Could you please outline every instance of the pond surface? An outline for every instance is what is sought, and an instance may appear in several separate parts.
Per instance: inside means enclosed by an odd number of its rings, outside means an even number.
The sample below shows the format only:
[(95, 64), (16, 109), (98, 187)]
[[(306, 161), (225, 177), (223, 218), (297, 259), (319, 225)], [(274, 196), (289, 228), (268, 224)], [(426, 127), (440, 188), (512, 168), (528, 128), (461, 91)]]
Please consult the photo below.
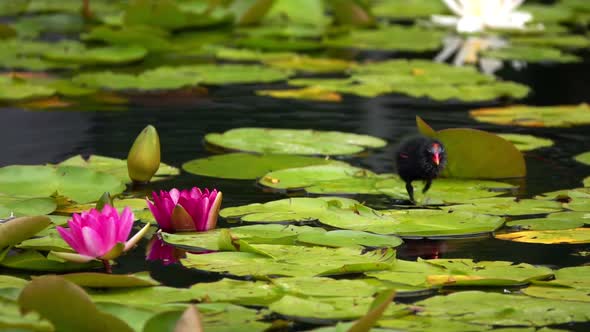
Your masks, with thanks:
[[(0, 109), (0, 123), (4, 124), (0, 134), (2, 140), (0, 165), (56, 163), (78, 154), (88, 155), (95, 154), (125, 159), (136, 134), (149, 123), (157, 126), (161, 141), (163, 162), (179, 168), (186, 161), (212, 155), (203, 142), (204, 134), (242, 127), (262, 127), (323, 130), (332, 130), (377, 136), (388, 141), (387, 146), (364, 155), (343, 159), (355, 166), (363, 167), (379, 173), (392, 172), (396, 144), (404, 137), (416, 133), (415, 116), (420, 116), (434, 128), (467, 127), (496, 132), (530, 134), (555, 140), (555, 146), (526, 153), (528, 174), (519, 192), (519, 197), (528, 198), (541, 193), (560, 189), (580, 187), (581, 179), (590, 174), (590, 168), (574, 161), (572, 156), (590, 150), (589, 127), (559, 128), (519, 128), (478, 123), (468, 116), (467, 111), (482, 104), (440, 103), (394, 95), (374, 98), (345, 97), (341, 103), (324, 103), (273, 99), (254, 95), (255, 85), (235, 85), (209, 89), (209, 95), (197, 96), (186, 94), (131, 96), (129, 105), (105, 111), (105, 106), (81, 106), (81, 111), (32, 111), (15, 108)], [(409, 240), (398, 249), (398, 258), (413, 260), (417, 258), (471, 258), (475, 260), (505, 260), (559, 268), (586, 264), (588, 259), (575, 253), (589, 250), (588, 245), (536, 245), (497, 240), (488, 235), (476, 238), (446, 240)], [(534, 93), (521, 103), (533, 105), (575, 104), (590, 101), (589, 87), (590, 63), (586, 62), (573, 65), (530, 65), (522, 70), (504, 69), (498, 76), (532, 86)], [(285, 198), (283, 194), (266, 192), (249, 180), (227, 180), (197, 176), (184, 172), (179, 176), (167, 181), (152, 183), (138, 189), (147, 195), (153, 190), (191, 187), (216, 188), (225, 193), (222, 208)], [(149, 270), (154, 278), (170, 286), (187, 287), (197, 282), (219, 280), (220, 275), (185, 269), (177, 265), (164, 266), (159, 263), (146, 263), (143, 249), (138, 249), (118, 260), (114, 273), (135, 272)], [(396, 54), (364, 54), (365, 59), (390, 57)], [(383, 208), (392, 202), (375, 200)], [(578, 324), (573, 327), (581, 331), (589, 325)], [(296, 325), (295, 329), (309, 327)], [(2, 273), (15, 273), (4, 269)], [(221, 227), (228, 224), (221, 220)]]

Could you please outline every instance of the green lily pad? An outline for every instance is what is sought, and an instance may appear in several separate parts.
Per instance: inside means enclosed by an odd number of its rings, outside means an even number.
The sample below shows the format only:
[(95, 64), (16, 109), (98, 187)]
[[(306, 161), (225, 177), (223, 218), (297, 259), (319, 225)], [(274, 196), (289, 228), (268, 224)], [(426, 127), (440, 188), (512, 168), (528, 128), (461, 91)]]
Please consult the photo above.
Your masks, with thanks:
[[(183, 169), (192, 174), (221, 178), (234, 179), (255, 179), (262, 176), (271, 171), (294, 167), (299, 167), (311, 165), (338, 164), (342, 162), (311, 157), (288, 155), (277, 155), (269, 154), (261, 155), (245, 153), (231, 153), (193, 160), (183, 164)], [(240, 168), (235, 166), (240, 164)]]
[(554, 275), (550, 268), (537, 267), (527, 264), (517, 264), (505, 261), (489, 261), (475, 262), (470, 259), (432, 259), (430, 260), (420, 260), (416, 262), (397, 260), (389, 271), (370, 272), (365, 274), (381, 280), (413, 286), (430, 287), (453, 287), (492, 286), (490, 287), (520, 285), (535, 280), (546, 279)]
[(0, 219), (2, 219), (10, 216), (11, 214), (15, 216), (22, 216), (45, 215), (55, 211), (57, 205), (55, 199), (50, 197), (28, 198), (24, 198), (12, 196), (8, 196), (0, 195)]
[(497, 49), (486, 50), (480, 54), (484, 57), (505, 60), (519, 60), (533, 63), (538, 62), (549, 62), (566, 63), (583, 61), (580, 57), (571, 54), (565, 53), (558, 49), (553, 47), (512, 45), (514, 46), (510, 46)]
[(90, 272), (83, 272), (79, 273), (71, 273), (62, 275), (63, 278), (78, 285), (83, 287), (104, 288), (115, 288), (138, 287), (146, 287), (160, 285), (157, 281), (151, 278), (148, 273), (139, 273), (122, 275), (118, 275)]
[(323, 40), (323, 44), (328, 47), (351, 48), (369, 50), (385, 50), (408, 51), (420, 52), (425, 51), (434, 50), (440, 47), (445, 33), (440, 31), (436, 31), (415, 26), (407, 27), (398, 25), (382, 26), (377, 29), (356, 29), (340, 36), (330, 37)]
[[(416, 121), (419, 131), (426, 136), (430, 136), (439, 140), (444, 144), (448, 161), (443, 172), (444, 176), (463, 178), (507, 178), (524, 177), (526, 173), (526, 164), (522, 153), (510, 142), (494, 134), (484, 131), (466, 128), (453, 128), (436, 131), (433, 136), (433, 129), (418, 116)], [(473, 154), (472, 151), (479, 151)]]
[[(285, 169), (271, 172), (260, 178), (259, 183), (263, 186), (279, 190), (304, 190), (309, 193), (329, 195), (342, 194), (362, 194), (387, 195), (399, 199), (408, 199), (404, 183), (397, 175), (389, 174), (376, 174), (368, 170), (347, 165), (319, 165)], [(454, 179), (440, 179), (435, 181), (430, 191), (426, 194), (416, 192), (416, 198), (423, 204), (442, 204), (446, 202), (461, 202), (477, 197), (490, 197), (500, 195), (504, 191), (514, 189), (511, 185), (505, 183), (490, 181)]]
[(455, 293), (445, 296), (437, 296), (415, 303), (421, 310), (420, 315), (430, 317), (442, 317), (453, 320), (472, 323), (502, 326), (542, 326), (575, 322), (585, 322), (590, 320), (590, 304), (581, 302), (574, 305), (568, 302), (544, 299), (536, 299), (526, 296), (500, 294), (496, 293), (487, 293), (479, 291), (468, 291)]
[(19, 296), (18, 302), (22, 310), (26, 312), (32, 311), (36, 311), (49, 320), (55, 325), (57, 330), (72, 331), (80, 330), (93, 331), (103, 331), (107, 330), (129, 332), (133, 331), (125, 322), (109, 314), (105, 313), (99, 311), (82, 288), (58, 276), (44, 276), (33, 279), (23, 290)]
[(60, 237), (55, 228), (51, 229), (51, 230), (49, 235), (32, 238), (21, 242), (21, 243), (16, 246), (17, 248), (26, 249), (33, 249), (43, 251), (49, 251), (70, 252), (74, 253), (75, 251)]
[(586, 187), (590, 187), (590, 177), (586, 177), (583, 181), (583, 185)]
[(527, 3), (522, 5), (519, 9), (527, 12), (532, 14), (534, 21), (538, 22), (551, 23), (567, 22), (571, 20), (574, 15), (574, 11), (568, 7), (563, 4), (563, 2), (559, 2), (549, 6), (547, 5)]
[[(96, 201), (102, 193), (109, 192), (114, 195), (120, 193), (126, 188), (122, 181), (111, 175), (76, 166), (61, 166), (57, 167), (47, 166), (26, 166), (14, 165), (0, 168), (0, 192), (10, 195), (29, 197), (51, 196), (57, 193), (68, 197), (80, 203), (84, 203)], [(87, 189), (92, 187), (92, 191)]]
[[(391, 329), (412, 332), (441, 332), (466, 331), (475, 332), (491, 330), (491, 326), (476, 324), (470, 324), (467, 322), (455, 321), (438, 317), (426, 317), (414, 315), (408, 315), (399, 318), (391, 319), (382, 319), (378, 321), (378, 325), (385, 328), (390, 328), (385, 331), (393, 331)], [(533, 330), (515, 331), (504, 331), (507, 332), (535, 332), (534, 328)], [(495, 329), (498, 331), (502, 331), (504, 329)]]
[[(126, 160), (96, 155), (92, 155), (87, 158), (83, 158), (81, 155), (77, 155), (59, 163), (60, 166), (75, 166), (84, 167), (99, 172), (110, 174), (125, 182), (130, 183), (131, 181), (128, 175), (127, 163)], [(161, 162), (159, 168), (151, 181), (165, 180), (173, 176), (180, 174), (180, 170), (179, 169)]]
[(217, 133), (206, 134), (205, 139), (207, 143), (222, 147), (227, 149), (266, 153), (302, 154), (315, 155), (339, 155), (359, 153), (366, 148), (379, 148), (385, 146), (386, 142), (382, 139), (370, 136), (332, 131), (299, 130), (289, 129), (248, 128), (240, 128), (227, 131), (221, 134)]
[(516, 216), (540, 214), (558, 212), (563, 210), (562, 204), (558, 202), (545, 200), (523, 199), (518, 199), (511, 197), (495, 197), (491, 198), (475, 199), (464, 202), (464, 204), (453, 205), (442, 208), (448, 211), (466, 211), (491, 215), (510, 216)]
[(590, 165), (590, 152), (586, 152), (575, 156), (574, 159), (577, 161), (586, 165)]
[(214, 272), (220, 272), (240, 276), (251, 276), (255, 278), (265, 278), (277, 276), (322, 276), (355, 273), (388, 269), (391, 261), (395, 259), (395, 251), (391, 250), (382, 251), (380, 250), (364, 253), (358, 249), (348, 248), (337, 248), (272, 245), (262, 245), (251, 245), (261, 251), (266, 252), (270, 256), (264, 256), (248, 252), (218, 252), (202, 255), (188, 254), (181, 262), (185, 267)]
[(333, 247), (357, 247), (361, 246), (373, 248), (386, 247), (396, 247), (402, 244), (403, 242), (400, 238), (393, 236), (386, 236), (359, 231), (343, 230), (336, 230), (323, 233), (315, 232), (302, 233), (297, 237), (297, 241), (303, 243)]
[(196, 297), (187, 289), (162, 286), (155, 286), (153, 287), (114, 288), (103, 290), (89, 290), (89, 294), (93, 302), (98, 303), (116, 303), (135, 306), (145, 306), (149, 307), (156, 306), (161, 306), (168, 303), (188, 302)]
[(513, 43), (518, 44), (539, 47), (551, 47), (575, 49), (582, 49), (586, 48), (590, 46), (590, 41), (587, 37), (580, 35), (575, 35), (571, 34), (567, 35), (558, 35), (544, 34), (546, 35), (513, 37), (509, 40)]
[(277, 300), (283, 295), (279, 288), (275, 285), (260, 281), (253, 282), (228, 279), (223, 279), (219, 281), (211, 283), (199, 283), (190, 287), (190, 291), (194, 294), (197, 300), (211, 302), (224, 302), (236, 304), (265, 306)]
[(112, 46), (93, 48), (87, 48), (81, 44), (74, 44), (69, 47), (59, 48), (53, 48), (45, 52), (43, 56), (49, 60), (81, 64), (97, 64), (101, 65), (106, 64), (124, 64), (141, 60), (147, 55), (147, 50), (138, 46)]
[[(372, 297), (309, 297), (305, 298), (287, 295), (279, 300), (269, 305), (269, 309), (274, 312), (288, 317), (295, 320), (307, 322), (316, 322), (319, 320), (354, 319), (364, 316), (369, 309), (373, 299)], [(405, 305), (397, 304), (391, 304), (384, 314), (385, 317), (389, 316), (402, 315), (406, 312), (407, 308)]]
[(560, 202), (564, 202), (563, 206), (569, 210), (585, 212), (590, 212), (590, 188), (584, 187), (585, 188), (580, 188), (560, 190), (554, 192), (544, 193), (535, 197), (536, 199), (549, 200), (556, 200)]
[(504, 223), (502, 218), (463, 212), (451, 214), (445, 211), (429, 210), (401, 210), (377, 211), (362, 205), (356, 201), (349, 199), (341, 199), (334, 197), (327, 197), (323, 198), (297, 198), (285, 199), (262, 204), (257, 203), (239, 207), (227, 208), (220, 211), (220, 215), (226, 218), (233, 218), (240, 217), (241, 221), (252, 222), (307, 222), (316, 220), (322, 223), (336, 228), (370, 232), (378, 234), (394, 234), (402, 236), (418, 237), (431, 236), (450, 236), (479, 234), (494, 231)]
[(21, 69), (37, 71), (42, 71), (54, 69), (68, 69), (77, 68), (78, 66), (74, 64), (54, 62), (41, 57), (43, 53), (48, 51), (55, 47), (66, 47), (78, 43), (70, 41), (52, 42), (31, 41), (16, 39), (12, 39), (2, 42), (2, 49), (0, 49), (0, 58), (2, 67), (12, 69)]
[(447, 7), (439, 1), (435, 0), (406, 0), (402, 2), (380, 1), (372, 7), (372, 13), (377, 16), (392, 19), (406, 19), (425, 18), (429, 18), (431, 15), (447, 13), (448, 11)]
[(521, 134), (508, 134), (502, 133), (497, 135), (515, 145), (516, 148), (521, 151), (528, 151), (553, 146), (554, 144), (553, 140), (539, 137), (531, 135)]
[(362, 280), (357, 280), (337, 279), (317, 277), (297, 277), (295, 278), (280, 278), (273, 280), (273, 284), (283, 291), (284, 293), (302, 297), (365, 297), (372, 296), (378, 292), (379, 288)]
[(558, 287), (531, 286), (522, 290), (523, 293), (532, 297), (550, 299), (564, 301), (586, 302), (590, 302), (590, 288), (584, 289), (578, 289)]
[(26, 81), (4, 77), (0, 77), (0, 101), (11, 101), (35, 99), (48, 97), (53, 95), (57, 92), (53, 88), (40, 85), (31, 84)]
[(194, 86), (198, 84), (220, 85), (227, 84), (268, 83), (287, 79), (291, 74), (290, 72), (257, 65), (242, 65), (236, 64), (214, 65), (203, 64), (190, 66), (168, 67), (160, 67), (146, 71), (138, 75), (109, 72), (85, 73), (73, 77), (73, 82), (82, 86), (97, 87), (114, 90), (173, 90), (188, 86)]
[(19, 254), (5, 257), (0, 263), (2, 266), (19, 270), (52, 272), (60, 272), (86, 270), (102, 266), (102, 264), (95, 262), (84, 263), (82, 264), (51, 259), (34, 250), (27, 250)]
[(7, 275), (0, 275), (0, 288), (22, 288), (27, 285), (29, 281), (24, 279), (11, 276)]
[(569, 127), (590, 124), (590, 107), (584, 103), (579, 105), (565, 106), (512, 106), (500, 108), (487, 108), (474, 110), (470, 111), (470, 116), (477, 121), (502, 125), (507, 125), (531, 127)]
[(550, 230), (569, 229), (582, 227), (585, 225), (590, 225), (590, 212), (571, 212), (550, 213), (546, 218), (540, 218), (517, 220), (509, 222), (505, 225), (512, 227), (517, 227), (524, 230)]
[(165, 30), (152, 26), (128, 26), (120, 27), (98, 26), (93, 28), (88, 32), (82, 35), (82, 39), (86, 41), (100, 41), (114, 45), (136, 45), (144, 48), (150, 51), (161, 51), (174, 49), (170, 41), (170, 34)]
[[(262, 314), (255, 310), (246, 308), (240, 306), (224, 303), (202, 303), (197, 305), (198, 309), (201, 314), (201, 319), (204, 330), (215, 332), (250, 331), (255, 332), (265, 332), (271, 325), (270, 323), (262, 322)], [(173, 331), (185, 309), (180, 310), (172, 310), (164, 311), (150, 318), (145, 324), (143, 330), (145, 332)]]
[(365, 64), (354, 67), (349, 78), (313, 78), (293, 79), (289, 81), (289, 85), (314, 87), (328, 91), (354, 94), (365, 97), (373, 97), (388, 93), (399, 93), (409, 95), (413, 97), (426, 97), (436, 100), (444, 100), (455, 99), (463, 101), (477, 101), (490, 100), (505, 96), (517, 98), (522, 98), (528, 94), (528, 88), (519, 84), (508, 82), (495, 81), (493, 77), (485, 75), (470, 67), (457, 67), (445, 64), (421, 60), (390, 60)]
[(323, 58), (317, 58), (301, 55), (295, 55), (288, 57), (270, 57), (262, 61), (269, 66), (285, 70), (294, 70), (307, 73), (319, 73), (342, 72), (346, 71), (354, 67), (356, 63), (349, 61), (339, 59)]
[(16, 302), (8, 299), (0, 298), (0, 327), (8, 331), (28, 331), (51, 332), (55, 330), (55, 327), (48, 321), (35, 312), (29, 312), (25, 314), (22, 313), (20, 308)]

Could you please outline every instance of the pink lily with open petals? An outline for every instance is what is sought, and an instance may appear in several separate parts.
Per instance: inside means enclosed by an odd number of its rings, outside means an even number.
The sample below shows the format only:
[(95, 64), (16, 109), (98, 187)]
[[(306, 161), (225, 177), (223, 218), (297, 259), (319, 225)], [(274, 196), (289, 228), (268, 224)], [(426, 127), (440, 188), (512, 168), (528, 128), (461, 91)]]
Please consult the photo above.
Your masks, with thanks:
[(173, 189), (169, 191), (160, 191), (159, 195), (156, 191), (152, 193), (153, 203), (147, 199), (147, 203), (153, 215), (163, 231), (169, 232), (182, 231), (195, 231), (200, 232), (209, 230), (216, 227), (217, 220), (223, 194), (215, 189), (211, 191), (207, 189), (202, 190), (196, 187), (189, 190), (183, 190)]
[(87, 262), (94, 259), (108, 260), (116, 258), (136, 245), (145, 234), (149, 227), (149, 223), (144, 227), (134, 236), (131, 239), (127, 240), (133, 226), (134, 216), (129, 207), (126, 207), (120, 215), (114, 207), (106, 204), (101, 211), (94, 209), (78, 214), (73, 214), (72, 218), (68, 222), (69, 229), (59, 226), (56, 227), (60, 235), (78, 254), (59, 252), (54, 252), (54, 254), (67, 260), (78, 262)]

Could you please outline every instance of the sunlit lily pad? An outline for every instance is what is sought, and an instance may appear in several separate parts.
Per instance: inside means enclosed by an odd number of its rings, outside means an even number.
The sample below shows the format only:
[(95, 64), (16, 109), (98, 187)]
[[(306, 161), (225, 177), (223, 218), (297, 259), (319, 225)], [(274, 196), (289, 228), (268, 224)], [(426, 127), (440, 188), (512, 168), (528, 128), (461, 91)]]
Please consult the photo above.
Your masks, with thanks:
[(444, 144), (448, 161), (442, 174), (450, 177), (467, 178), (507, 178), (524, 177), (526, 173), (526, 165), (522, 153), (510, 142), (494, 134), (485, 131), (466, 128), (452, 128), (435, 131), (418, 116), (416, 120), (418, 130), (424, 135), (438, 139)]
[[(62, 166), (58, 167), (46, 166), (23, 166), (16, 165), (0, 168), (0, 192), (11, 195), (32, 197), (47, 196), (58, 194), (66, 196), (80, 203), (85, 203), (95, 201), (105, 192), (109, 192), (114, 195), (122, 192), (125, 188), (123, 182), (111, 175), (94, 171), (86, 168), (73, 166)], [(92, 191), (87, 189), (92, 187)]]
[(63, 48), (57, 47), (49, 50), (42, 55), (49, 60), (72, 63), (87, 64), (123, 64), (137, 61), (142, 59), (146, 56), (147, 52), (144, 48), (136, 46), (111, 46), (95, 48), (87, 48), (81, 44), (73, 44)]
[(211, 283), (198, 283), (190, 287), (190, 291), (198, 300), (210, 302), (225, 302), (244, 305), (255, 305), (262, 306), (267, 305), (277, 300), (283, 295), (279, 287), (275, 285), (260, 281), (253, 282), (236, 280), (226, 279)]
[(44, 215), (53, 212), (57, 207), (55, 199), (50, 197), (41, 197), (33, 198), (9, 196), (0, 195), (0, 220), (11, 215), (18, 216), (23, 216)]
[(512, 45), (514, 46), (503, 47), (503, 48), (489, 50), (482, 52), (481, 56), (486, 57), (503, 60), (519, 60), (533, 63), (538, 62), (551, 62), (564, 63), (577, 62), (582, 60), (580, 57), (566, 53), (556, 48), (549, 47)]
[(368, 232), (345, 230), (336, 230), (323, 233), (315, 232), (302, 233), (297, 237), (297, 241), (303, 243), (333, 247), (358, 247), (360, 246), (373, 248), (384, 247), (396, 247), (402, 244), (403, 242), (400, 238), (393, 236), (389, 236), (367, 233)]
[(475, 262), (470, 259), (434, 259), (430, 260), (420, 260), (416, 262), (397, 260), (390, 271), (370, 272), (366, 275), (388, 281), (416, 286), (430, 287), (435, 286), (453, 287), (458, 286), (502, 286), (519, 285), (535, 280), (546, 279), (554, 275), (550, 268), (537, 267), (527, 264), (517, 264), (505, 261), (489, 261)]
[(9, 78), (4, 76), (0, 77), (0, 101), (10, 101), (34, 99), (49, 97), (55, 94), (56, 90), (50, 87), (32, 84), (22, 80)]
[(311, 78), (293, 79), (289, 81), (289, 85), (313, 87), (334, 92), (354, 94), (365, 97), (372, 97), (389, 93), (399, 93), (418, 98), (426, 97), (436, 100), (444, 100), (455, 99), (463, 101), (477, 101), (490, 100), (502, 97), (522, 98), (528, 94), (528, 88), (522, 85), (511, 82), (496, 81), (493, 77), (485, 75), (470, 67), (457, 67), (444, 64), (421, 60), (390, 60), (380, 62), (368, 63), (354, 67), (350, 72), (351, 76), (347, 78)]
[[(362, 194), (387, 195), (399, 199), (408, 199), (404, 183), (397, 175), (389, 174), (376, 174), (368, 170), (345, 165), (320, 165), (286, 169), (268, 173), (259, 180), (259, 184), (271, 188), (281, 190), (304, 190), (309, 193), (329, 195), (342, 194)], [(504, 191), (510, 190), (515, 187), (505, 183), (491, 181), (448, 179), (440, 179), (435, 181), (430, 191), (426, 194), (416, 192), (416, 198), (424, 204), (442, 204), (446, 202), (462, 202), (477, 197), (491, 197), (499, 195)], [(415, 182), (414, 186), (419, 186), (419, 182)]]
[(590, 225), (590, 212), (571, 212), (550, 213), (546, 218), (540, 218), (516, 220), (507, 223), (506, 225), (512, 227), (517, 227), (524, 230), (550, 230), (569, 229), (582, 227), (585, 225)]
[(415, 303), (421, 310), (420, 316), (438, 317), (472, 323), (485, 324), (501, 326), (542, 326), (575, 322), (585, 322), (590, 320), (590, 304), (580, 302), (575, 305), (562, 301), (542, 299), (535, 299), (527, 296), (480, 292), (481, 291), (469, 291), (465, 292), (459, 292), (444, 296), (437, 296)]
[(294, 70), (302, 72), (317, 73), (344, 72), (356, 66), (355, 62), (337, 59), (323, 58), (316, 58), (299, 55), (292, 55), (294, 56), (279, 58), (280, 57), (268, 58), (262, 62), (272, 67), (288, 70)]
[(570, 127), (580, 125), (586, 125), (590, 124), (590, 107), (584, 104), (573, 106), (512, 106), (501, 108), (487, 108), (474, 110), (470, 111), (470, 116), (481, 122), (484, 122), (503, 125), (524, 126), (529, 127)]
[[(254, 179), (262, 176), (271, 171), (287, 168), (312, 165), (335, 164), (341, 164), (337, 161), (303, 156), (267, 154), (263, 155), (243, 153), (231, 153), (193, 160), (183, 164), (183, 169), (192, 174), (221, 178), (236, 179)], [(235, 166), (240, 164), (240, 168)]]
[(137, 45), (151, 51), (160, 51), (173, 49), (173, 46), (170, 41), (170, 34), (166, 31), (153, 26), (130, 26), (120, 27), (98, 26), (93, 28), (86, 33), (82, 35), (82, 39), (86, 41), (99, 41), (114, 45)]
[(31, 41), (16, 39), (3, 41), (0, 51), (0, 66), (4, 68), (15, 69), (23, 69), (37, 71), (41, 71), (53, 69), (70, 69), (79, 67), (75, 64), (65, 63), (61, 63), (41, 58), (42, 54), (56, 47), (64, 47), (68, 45), (77, 44), (77, 42), (68, 41), (54, 42)]
[(297, 198), (285, 199), (262, 204), (253, 204), (239, 207), (227, 208), (220, 211), (220, 215), (227, 218), (238, 218), (247, 222), (308, 222), (317, 220), (322, 223), (336, 228), (370, 232), (378, 234), (393, 234), (412, 237), (468, 235), (485, 233), (494, 231), (503, 224), (502, 218), (461, 212), (453, 214), (444, 211), (430, 210), (401, 210), (377, 211), (369, 208), (353, 200), (333, 197), (323, 198)]
[(82, 263), (84, 264), (54, 260), (56, 259), (51, 259), (34, 250), (28, 250), (15, 255), (10, 255), (3, 259), (0, 263), (3, 267), (16, 269), (19, 270), (53, 272), (60, 272), (86, 270), (102, 266), (103, 265), (97, 262)]
[[(84, 167), (99, 172), (110, 174), (126, 182), (131, 182), (128, 175), (127, 164), (126, 160), (96, 155), (92, 155), (87, 158), (82, 157), (81, 154), (70, 158), (60, 163), (61, 166), (75, 166)], [(159, 169), (151, 180), (154, 181), (163, 180), (179, 174), (181, 170), (163, 163), (160, 163)]]
[[(470, 324), (467, 322), (455, 321), (439, 317), (433, 318), (414, 315), (409, 315), (398, 318), (392, 319), (383, 319), (379, 320), (378, 325), (384, 328), (390, 328), (384, 331), (393, 331), (389, 329), (411, 332), (441, 332), (468, 331), (472, 332), (487, 331), (491, 329), (491, 326), (478, 324)], [(529, 330), (511, 330), (504, 332), (535, 332), (535, 329)], [(504, 329), (495, 329), (500, 332)], [(545, 332), (553, 332), (551, 331), (542, 331)]]
[(577, 161), (586, 165), (590, 165), (590, 152), (586, 152), (575, 156), (574, 159)]
[(391, 25), (389, 26), (380, 27), (377, 29), (368, 29), (362, 30), (358, 29), (352, 30), (347, 34), (340, 36), (327, 38), (322, 42), (328, 47), (351, 48), (370, 50), (379, 50), (418, 51), (426, 51), (436, 49), (440, 47), (444, 36), (444, 32), (431, 30), (413, 26), (408, 27), (397, 25)]
[(553, 146), (554, 142), (550, 139), (535, 136), (531, 135), (521, 134), (510, 134), (502, 133), (497, 135), (509, 141), (515, 145), (515, 147), (521, 151), (527, 151)]
[[(235, 305), (224, 303), (202, 303), (197, 305), (198, 309), (201, 314), (201, 319), (204, 330), (222, 332), (241, 331), (264, 332), (272, 325), (266, 322), (262, 322), (263, 314), (254, 309), (250, 309)], [(150, 318), (144, 325), (143, 332), (173, 331), (177, 325), (177, 323), (185, 309), (180, 310), (166, 310)]]
[(115, 288), (138, 287), (146, 287), (160, 285), (157, 281), (151, 278), (148, 273), (124, 274), (117, 275), (91, 272), (84, 272), (80, 273), (74, 273), (62, 275), (63, 278), (80, 286), (96, 288)]
[(511, 233), (499, 234), (494, 235), (497, 239), (506, 240), (517, 242), (548, 244), (577, 244), (590, 243), (590, 228), (574, 228), (576, 229), (556, 230), (524, 231)]
[(360, 249), (346, 248), (335, 248), (274, 245), (252, 245), (259, 250), (269, 253), (275, 259), (248, 252), (218, 252), (201, 255), (187, 254), (187, 258), (181, 259), (181, 263), (187, 267), (206, 271), (227, 273), (239, 276), (252, 276), (256, 278), (265, 278), (275, 276), (320, 276), (346, 274), (389, 269), (391, 261), (395, 259), (395, 253), (392, 249), (385, 252), (380, 250), (364, 253)]
[(581, 49), (586, 48), (590, 46), (590, 40), (586, 36), (580, 35), (568, 34), (570, 35), (555, 35), (547, 34), (545, 35), (512, 37), (510, 40), (512, 43), (517, 44), (541, 47), (553, 47), (575, 49)]
[(221, 133), (211, 133), (206, 135), (205, 139), (207, 143), (222, 147), (227, 149), (266, 153), (302, 154), (315, 155), (338, 155), (359, 153), (366, 148), (379, 148), (385, 146), (386, 142), (380, 138), (364, 135), (331, 131), (298, 130), (290, 129), (248, 128), (238, 128)]
[(372, 7), (372, 11), (375, 15), (392, 19), (406, 19), (425, 18), (429, 18), (431, 15), (447, 13), (448, 11), (447, 7), (442, 2), (435, 0), (406, 0), (402, 2), (380, 1)]
[(590, 212), (590, 188), (584, 187), (585, 188), (580, 188), (560, 190), (554, 192), (544, 193), (535, 197), (537, 199), (552, 200), (556, 200), (562, 202), (564, 207), (571, 210), (575, 211)]
[(476, 213), (495, 215), (504, 215), (511, 216), (530, 215), (556, 212), (564, 210), (562, 204), (558, 202), (545, 200), (523, 199), (518, 199), (511, 197), (495, 197), (491, 198), (475, 199), (467, 201), (462, 204), (448, 206), (443, 208), (448, 211), (468, 211)]
[(524, 289), (521, 291), (525, 294), (533, 297), (542, 298), (565, 301), (575, 301), (590, 302), (590, 288), (584, 289), (580, 289), (560, 287), (532, 286)]
[[(278, 301), (271, 304), (268, 308), (274, 312), (299, 321), (310, 322), (316, 322), (320, 320), (351, 319), (357, 318), (362, 316), (368, 311), (373, 300), (373, 297), (308, 297), (306, 298), (287, 295)], [(403, 315), (407, 309), (406, 305), (397, 304), (393, 304), (385, 311), (384, 316), (390, 316)]]

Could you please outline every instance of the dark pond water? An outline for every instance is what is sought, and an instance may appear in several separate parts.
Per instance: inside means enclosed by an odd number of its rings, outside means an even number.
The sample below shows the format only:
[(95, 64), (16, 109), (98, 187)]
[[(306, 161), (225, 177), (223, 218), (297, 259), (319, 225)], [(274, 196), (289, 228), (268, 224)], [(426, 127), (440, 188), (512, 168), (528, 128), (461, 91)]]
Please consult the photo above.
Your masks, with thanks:
[[(370, 99), (347, 97), (339, 104), (279, 100), (254, 96), (255, 86), (232, 86), (210, 89), (208, 96), (158, 95), (136, 96), (131, 98), (131, 105), (122, 110), (106, 110), (102, 107), (88, 106), (79, 111), (30, 111), (12, 108), (0, 109), (1, 165), (58, 162), (76, 154), (95, 154), (125, 158), (132, 141), (145, 125), (154, 124), (159, 131), (162, 148), (162, 161), (180, 168), (183, 162), (213, 154), (202, 144), (205, 133), (219, 132), (238, 127), (262, 127), (331, 130), (373, 135), (389, 140), (389, 145), (366, 156), (348, 159), (353, 165), (365, 167), (378, 172), (393, 172), (393, 149), (404, 136), (415, 133), (415, 116), (419, 115), (437, 129), (452, 127), (471, 127), (497, 132), (526, 133), (551, 138), (557, 142), (554, 147), (537, 150), (526, 155), (528, 175), (519, 195), (527, 197), (548, 191), (581, 186), (581, 179), (590, 174), (590, 168), (574, 162), (572, 156), (590, 149), (590, 127), (581, 127), (560, 129), (503, 127), (477, 123), (467, 115), (467, 110), (477, 105), (447, 103), (441, 104), (394, 95)], [(515, 243), (484, 238), (443, 241), (408, 241), (399, 250), (399, 258), (413, 259), (419, 256), (457, 257), (481, 260), (507, 260), (560, 267), (586, 264), (589, 259), (572, 254), (581, 249), (588, 250), (587, 246), (548, 246)], [(501, 77), (525, 83), (533, 88), (534, 94), (522, 103), (538, 105), (572, 104), (590, 101), (590, 64), (587, 60), (584, 64), (552, 66), (548, 65), (532, 65), (519, 71), (511, 69), (509, 65), (500, 73)], [(147, 193), (155, 189), (185, 188), (195, 186), (221, 189), (224, 194), (223, 207), (268, 201), (285, 197), (280, 194), (264, 192), (255, 186), (254, 181), (226, 180), (202, 177), (184, 173), (170, 181), (152, 184), (142, 189)], [(157, 263), (145, 263), (142, 250), (136, 250), (119, 260), (114, 273), (150, 270), (155, 278), (173, 286), (187, 286), (196, 282), (218, 278), (214, 275), (185, 270), (177, 266), (164, 267)], [(381, 53), (366, 56), (383, 57)]]

